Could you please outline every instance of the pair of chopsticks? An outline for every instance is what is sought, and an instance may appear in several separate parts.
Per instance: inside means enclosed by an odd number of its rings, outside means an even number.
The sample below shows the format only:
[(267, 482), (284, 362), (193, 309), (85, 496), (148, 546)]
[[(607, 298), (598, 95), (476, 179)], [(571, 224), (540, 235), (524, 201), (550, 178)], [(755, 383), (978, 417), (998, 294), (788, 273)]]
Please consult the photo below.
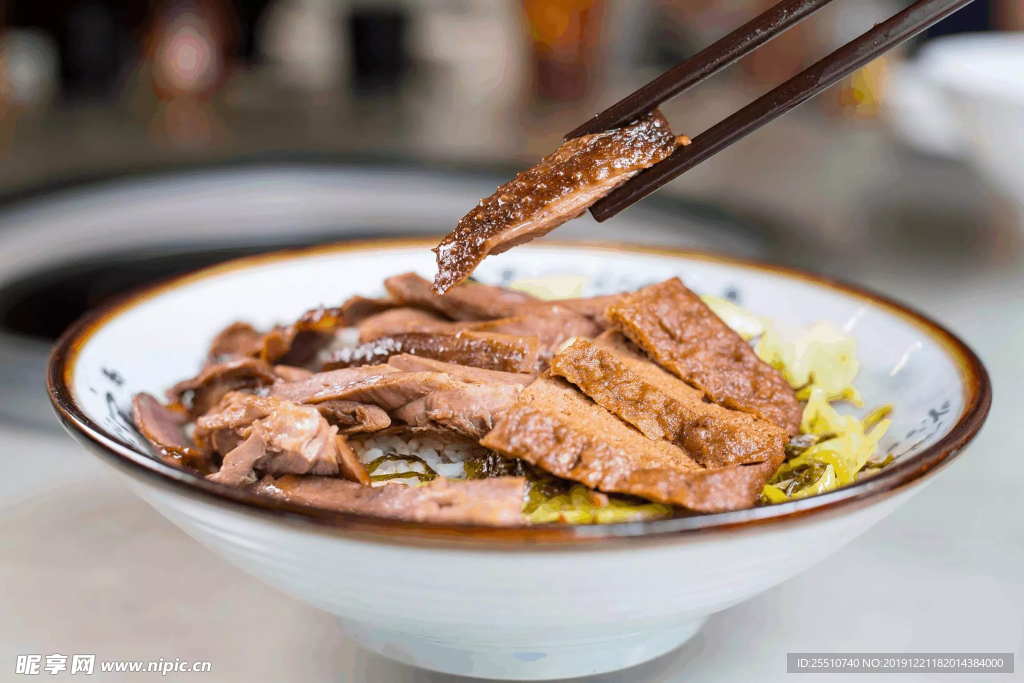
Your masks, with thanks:
[[(665, 160), (641, 172), (592, 206), (591, 213), (598, 222), (610, 218), (713, 155), (843, 79), (885, 52), (967, 5), (973, 0), (920, 0), (914, 4), (845, 45), (802, 72), (694, 138), (690, 145), (679, 148)], [(636, 119), (754, 50), (832, 1), (828, 0), (784, 0), (743, 26), (607, 109), (567, 135), (568, 139), (618, 128)]]

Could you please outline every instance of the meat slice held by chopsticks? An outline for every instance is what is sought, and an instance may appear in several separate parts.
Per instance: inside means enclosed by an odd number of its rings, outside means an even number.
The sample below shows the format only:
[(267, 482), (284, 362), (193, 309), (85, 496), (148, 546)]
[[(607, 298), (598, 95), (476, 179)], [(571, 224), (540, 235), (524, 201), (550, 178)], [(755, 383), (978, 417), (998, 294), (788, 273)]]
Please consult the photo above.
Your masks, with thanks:
[(562, 224), (581, 215), (593, 204), (640, 171), (668, 157), (678, 146), (690, 142), (684, 137), (676, 137), (659, 111), (655, 111), (620, 129), (571, 139), (535, 166), (519, 174), (461, 219), (454, 231), (447, 235), (435, 250), (439, 270), (434, 281), (434, 292), (443, 294), (466, 279), (487, 255), (500, 253), (518, 245), (542, 236)]

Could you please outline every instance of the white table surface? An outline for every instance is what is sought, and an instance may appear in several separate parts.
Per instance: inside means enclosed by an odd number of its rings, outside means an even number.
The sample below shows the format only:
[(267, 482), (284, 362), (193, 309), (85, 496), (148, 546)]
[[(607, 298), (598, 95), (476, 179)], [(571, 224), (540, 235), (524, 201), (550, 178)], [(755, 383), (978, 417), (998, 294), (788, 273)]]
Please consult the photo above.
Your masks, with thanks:
[[(1004, 265), (980, 265), (969, 272), (909, 271), (896, 265), (862, 272), (857, 279), (924, 309), (961, 334), (975, 348), (992, 373), (996, 397), (988, 423), (967, 453), (897, 512), (820, 565), (752, 600), (712, 617), (700, 634), (679, 650), (640, 667), (593, 681), (779, 681), (792, 679), (785, 672), (786, 653), (794, 651), (1016, 651), (1019, 671), (1024, 605), (1024, 441), (1021, 389), (1024, 378), (1024, 269)], [(64, 437), (47, 439), (16, 433), (0, 444), (4, 475), (0, 482), (0, 680), (28, 680), (13, 674), (16, 654), (95, 653), (99, 659), (156, 659), (211, 660), (212, 672), (201, 676), (206, 681), (463, 681), (390, 662), (350, 644), (330, 616), (280, 594), (214, 556), (133, 496), (113, 472)], [(1012, 680), (1013, 676), (942, 676), (942, 681)], [(95, 680), (119, 680), (118, 675), (95, 673)], [(846, 676), (841, 681), (870, 679), (870, 675)], [(903, 675), (898, 681), (925, 680)]]

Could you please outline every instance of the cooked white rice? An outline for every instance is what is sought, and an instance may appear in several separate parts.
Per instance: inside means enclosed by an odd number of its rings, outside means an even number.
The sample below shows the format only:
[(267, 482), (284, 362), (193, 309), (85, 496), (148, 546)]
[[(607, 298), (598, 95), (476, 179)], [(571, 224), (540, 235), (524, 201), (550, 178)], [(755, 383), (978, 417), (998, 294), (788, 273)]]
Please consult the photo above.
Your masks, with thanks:
[[(450, 442), (427, 436), (405, 438), (395, 435), (378, 435), (361, 438), (351, 438), (350, 444), (357, 456), (364, 464), (368, 464), (386, 455), (399, 456), (417, 456), (420, 460), (411, 458), (407, 460), (389, 459), (379, 464), (371, 476), (398, 474), (406, 472), (427, 473), (424, 463), (439, 475), (454, 479), (465, 479), (464, 462), (470, 457), (485, 454), (487, 450), (477, 445), (454, 441)], [(374, 487), (392, 482), (415, 486), (420, 480), (416, 477), (397, 477), (389, 480), (374, 481)]]

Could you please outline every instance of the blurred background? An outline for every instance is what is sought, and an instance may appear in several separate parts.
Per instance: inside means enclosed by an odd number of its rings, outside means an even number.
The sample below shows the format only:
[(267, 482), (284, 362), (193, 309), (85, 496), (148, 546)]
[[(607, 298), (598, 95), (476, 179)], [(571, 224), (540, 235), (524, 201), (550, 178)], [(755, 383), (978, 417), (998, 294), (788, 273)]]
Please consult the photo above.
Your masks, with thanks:
[[(88, 308), (139, 285), (236, 256), (286, 246), (374, 236), (443, 233), (493, 187), (554, 149), (566, 131), (774, 4), (769, 0), (0, 0), (0, 458), (6, 473), (0, 492), (0, 575), (20, 592), (0, 592), (0, 606), (17, 617), (0, 621), (0, 642), (34, 652), (48, 638), (101, 638), (89, 624), (101, 619), (109, 640), (144, 647), (156, 629), (182, 648), (198, 639), (166, 634), (163, 624), (180, 623), (190, 633), (219, 624), (256, 631), (266, 616), (250, 611), (245, 596), (268, 592), (187, 542), (154, 513), (115, 488), (61, 434), (42, 390), (46, 355), (54, 339)], [(1023, 604), (1021, 581), (999, 578), (1021, 564), (1020, 466), (1010, 460), (1024, 445), (1013, 424), (1022, 372), (1017, 356), (1024, 329), (1024, 0), (978, 0), (934, 28), (688, 173), (649, 199), (603, 225), (584, 217), (555, 235), (693, 246), (796, 265), (867, 285), (923, 309), (963, 335), (978, 350), (996, 380), (996, 408), (981, 441), (993, 446), (922, 494), (887, 527), (803, 578), (840, 601), (828, 580), (859, 584), (869, 570), (917, 576), (923, 560), (937, 583), (976, 574), (995, 577), (1017, 609)], [(840, 0), (771, 43), (663, 108), (675, 131), (691, 137), (908, 4), (905, 0)], [(70, 590), (147, 591), (153, 572), (169, 582), (208, 572), (238, 585), (211, 608), (202, 600), (148, 597), (145, 619), (127, 601), (71, 614), (36, 609), (55, 582)], [(912, 541), (966, 488), (982, 492), (976, 507), (992, 524), (960, 520), (973, 545), (922, 550)], [(688, 653), (690, 671), (709, 680), (744, 680), (739, 660)], [(319, 617), (277, 595), (268, 598), (293, 633), (323, 633)], [(784, 652), (803, 629), (840, 628), (799, 614), (779, 621), (774, 643)], [(865, 599), (879, 616), (916, 588), (891, 578), (890, 591)], [(263, 671), (239, 649), (222, 655), (250, 681)], [(289, 671), (318, 676), (317, 662), (289, 660), (283, 641), (274, 656)], [(110, 495), (106, 507), (72, 486), (84, 478)], [(66, 559), (39, 545), (50, 535), (78, 549)], [(329, 670), (334, 639), (333, 634), (316, 651)], [(378, 680), (409, 677), (371, 662)], [(876, 566), (850, 562), (850, 553), (874, 553)], [(711, 632), (742, 624), (734, 609)], [(55, 568), (70, 561), (86, 569), (73, 575)], [(48, 507), (24, 507), (47, 492)]]

